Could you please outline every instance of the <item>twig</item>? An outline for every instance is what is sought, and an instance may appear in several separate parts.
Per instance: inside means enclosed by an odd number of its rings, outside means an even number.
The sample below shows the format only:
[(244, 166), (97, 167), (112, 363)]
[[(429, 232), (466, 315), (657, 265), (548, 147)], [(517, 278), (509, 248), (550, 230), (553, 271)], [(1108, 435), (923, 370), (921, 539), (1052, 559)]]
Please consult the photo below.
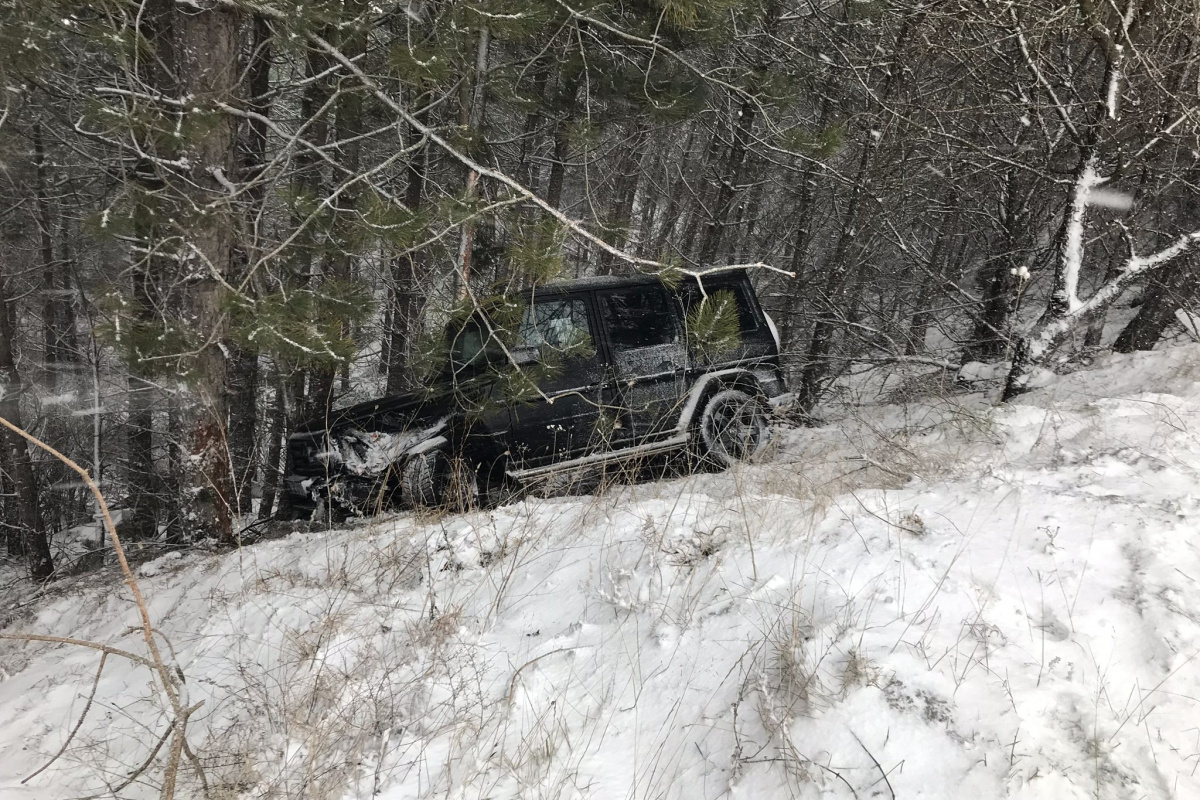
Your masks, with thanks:
[(896, 798), (895, 792), (888, 779), (887, 774), (882, 768), (880, 763), (857, 735), (851, 729), (847, 728), (850, 734), (869, 757), (879, 771), (890, 793), (892, 800)]
[(538, 656), (528, 661), (515, 671), (510, 682), (509, 689), (506, 697), (507, 703), (511, 705), (517, 680), (524, 669), (545, 658), (559, 653), (568, 652), (577, 649), (572, 647), (566, 647), (553, 650)]
[(139, 777), (143, 774), (157, 756), (174, 729), (174, 722), (166, 728), (166, 729), (146, 758), (121, 784), (104, 795), (92, 795), (84, 800), (98, 800), (102, 797), (110, 795), (115, 796), (133, 783)]
[[(180, 758), (180, 752), (186, 745), (183, 732), (188, 717), (204, 704), (201, 702), (183, 710), (183, 715), (173, 720), (163, 733), (147, 757), (120, 785), (103, 795), (93, 795), (84, 800), (97, 800), (110, 794), (114, 796), (128, 787), (148, 769), (172, 733), (177, 733), (172, 743), (171, 755), (165, 775), (161, 796), (165, 798), (173, 796), (177, 771)], [(208, 786), (205, 782), (205, 793)]]
[(21, 781), (22, 785), (26, 783), (47, 769), (62, 756), (82, 726), (92, 705), (105, 664), (109, 654), (103, 651), (93, 684), (83, 710), (77, 722), (60, 748), (48, 762)]

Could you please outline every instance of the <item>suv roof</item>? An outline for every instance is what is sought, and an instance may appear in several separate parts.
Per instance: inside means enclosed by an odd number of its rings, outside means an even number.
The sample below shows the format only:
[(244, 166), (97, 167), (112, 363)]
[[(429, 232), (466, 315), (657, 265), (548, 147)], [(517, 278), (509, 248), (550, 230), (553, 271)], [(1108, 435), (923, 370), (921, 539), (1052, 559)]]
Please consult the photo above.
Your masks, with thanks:
[[(566, 292), (576, 290), (606, 289), (661, 284), (663, 280), (656, 274), (640, 274), (631, 276), (593, 276), (568, 280), (563, 280), (551, 282), (539, 287), (539, 291)], [(706, 275), (705, 279), (711, 278), (715, 279), (743, 275), (745, 270), (737, 269), (713, 272)]]

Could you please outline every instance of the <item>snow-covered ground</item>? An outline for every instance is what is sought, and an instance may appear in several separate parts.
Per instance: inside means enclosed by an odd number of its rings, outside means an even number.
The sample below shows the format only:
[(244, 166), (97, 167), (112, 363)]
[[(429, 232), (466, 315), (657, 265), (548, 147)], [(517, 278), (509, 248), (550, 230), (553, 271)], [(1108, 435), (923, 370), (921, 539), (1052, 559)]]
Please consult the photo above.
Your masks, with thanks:
[[(186, 703), (202, 703), (188, 730), (214, 798), (406, 798), (1200, 798), (1200, 345), (1132, 357), (1112, 356), (997, 409), (982, 395), (945, 396), (860, 407), (824, 428), (782, 432), (767, 461), (725, 473), (613, 489), (601, 496), (530, 500), (487, 513), (436, 518), (401, 515), (339, 531), (293, 535), (220, 557), (195, 553), (148, 563), (140, 569), (152, 616), (185, 679)], [(0, 643), (0, 798), (66, 798), (109, 792), (144, 761), (170, 721), (146, 669), (109, 658), (88, 716), (64, 756), (24, 786), (21, 781), (58, 751), (91, 694), (100, 654), (70, 645)], [(37, 604), (12, 612), (6, 630), (75, 637), (144, 653), (127, 589), (94, 576), (62, 584)], [(166, 750), (120, 797), (157, 797)], [(179, 795), (199, 796), (197, 773), (185, 766)]]

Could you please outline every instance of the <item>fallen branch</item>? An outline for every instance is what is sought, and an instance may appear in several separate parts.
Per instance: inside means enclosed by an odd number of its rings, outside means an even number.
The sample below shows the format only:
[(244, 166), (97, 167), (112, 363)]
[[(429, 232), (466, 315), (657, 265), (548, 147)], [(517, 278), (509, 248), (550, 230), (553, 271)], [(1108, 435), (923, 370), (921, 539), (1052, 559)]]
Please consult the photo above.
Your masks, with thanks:
[[(146, 602), (130, 566), (109, 509), (101, 491), (86, 469), (50, 445), (0, 416), (0, 425), (47, 452), (78, 474), (95, 498), (127, 585), (131, 591), (140, 616), (142, 634), (150, 655), (149, 659), (97, 643), (59, 637), (19, 634), (0, 634), (2, 638), (57, 642), (89, 647), (125, 657), (148, 666), (157, 676), (172, 708), (174, 719), (168, 733), (175, 731), (180, 740), (184, 738), (187, 718), (198, 706), (184, 708), (173, 676), (163, 660), (156, 641)], [(163, 800), (171, 800), (174, 796), (174, 775), (177, 771), (179, 755), (186, 742), (176, 743), (172, 750), (173, 763), (168, 764), (169, 783), (164, 784), (162, 796)]]
[(153, 669), (155, 665), (151, 660), (139, 655), (124, 650), (100, 643), (66, 637), (21, 633), (0, 633), (0, 639), (5, 639), (19, 641), (38, 641), (43, 642), (74, 645), (98, 650), (108, 655), (117, 655)]

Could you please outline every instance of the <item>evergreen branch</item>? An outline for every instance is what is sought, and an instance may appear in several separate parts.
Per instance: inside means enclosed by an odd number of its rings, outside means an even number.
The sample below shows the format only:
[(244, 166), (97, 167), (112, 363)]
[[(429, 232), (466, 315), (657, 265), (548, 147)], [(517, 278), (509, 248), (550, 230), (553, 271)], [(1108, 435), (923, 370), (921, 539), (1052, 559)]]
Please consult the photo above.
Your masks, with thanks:
[[(340, 63), (385, 105), (398, 115), (410, 126), (466, 167), (506, 187), (554, 218), (577, 235), (610, 255), (638, 268), (647, 268), (657, 271), (676, 270), (684, 274), (699, 278), (714, 271), (714, 269), (696, 271), (676, 268), (654, 259), (642, 258), (610, 244), (589, 230), (582, 224), (538, 196), (519, 182), (500, 171), (484, 166), (445, 139), (394, 100), (382, 87), (336, 47), (316, 33), (308, 33), (308, 39)], [(787, 275), (791, 273), (762, 262), (726, 265), (716, 269), (761, 268)], [(278, 12), (270, 11), (277, 16)]]

